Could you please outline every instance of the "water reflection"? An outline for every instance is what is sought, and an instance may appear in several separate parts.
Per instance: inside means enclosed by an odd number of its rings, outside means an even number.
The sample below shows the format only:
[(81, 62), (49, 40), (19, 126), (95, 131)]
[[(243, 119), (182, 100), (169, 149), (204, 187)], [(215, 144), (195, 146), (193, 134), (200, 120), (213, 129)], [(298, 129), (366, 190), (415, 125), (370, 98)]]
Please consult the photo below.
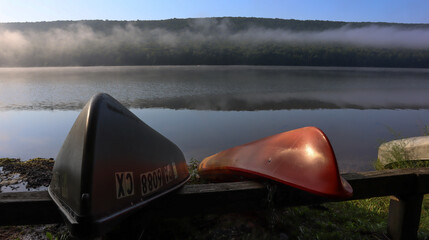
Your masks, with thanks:
[[(192, 158), (201, 159), (217, 152), (267, 136), (286, 131), (306, 126), (315, 126), (320, 128), (326, 133), (332, 144), (338, 160), (341, 171), (372, 170), (372, 162), (377, 158), (377, 149), (381, 141), (395, 139), (389, 128), (401, 133), (403, 137), (421, 135), (424, 127), (428, 123), (429, 115), (429, 110), (355, 110), (351, 109), (327, 110), (288, 110), (266, 111), (208, 111), (186, 110), (156, 109), (131, 109), (135, 114), (149, 125), (177, 144), (183, 151), (188, 161)], [(19, 157), (24, 160), (35, 157), (55, 157), (59, 150), (79, 111), (8, 111), (0, 113), (0, 157)]]
[(164, 67), (79, 67), (57, 68), (0, 68), (0, 157), (18, 157), (24, 160), (35, 157), (55, 157), (78, 114), (90, 97), (99, 92), (109, 93), (129, 108), (144, 121), (177, 144), (184, 152), (186, 157), (200, 159), (225, 149), (267, 136), (306, 126), (317, 126), (327, 134), (334, 148), (342, 171), (372, 169), (372, 162), (377, 158), (377, 148), (381, 141), (394, 139), (389, 128), (401, 133), (403, 137), (421, 135), (424, 126), (429, 124), (429, 70), (409, 69), (285, 67), (215, 66), (195, 66), (181, 67), (168, 66)]
[(67, 134), (75, 120), (79, 112), (77, 111), (2, 111), (0, 114), (0, 157), (7, 157), (20, 158), (23, 160), (27, 160), (31, 158), (40, 157), (48, 158), (56, 156)]
[(200, 66), (178, 67), (169, 66), (165, 67), (80, 67), (58, 68), (28, 68), (0, 69), (0, 110), (80, 110), (91, 96), (99, 92), (107, 92), (129, 108), (158, 108), (212, 110), (269, 110), (292, 109), (404, 109), (429, 109), (429, 98), (427, 93), (429, 89), (429, 70), (404, 69), (326, 68), (302, 67), (226, 67)]

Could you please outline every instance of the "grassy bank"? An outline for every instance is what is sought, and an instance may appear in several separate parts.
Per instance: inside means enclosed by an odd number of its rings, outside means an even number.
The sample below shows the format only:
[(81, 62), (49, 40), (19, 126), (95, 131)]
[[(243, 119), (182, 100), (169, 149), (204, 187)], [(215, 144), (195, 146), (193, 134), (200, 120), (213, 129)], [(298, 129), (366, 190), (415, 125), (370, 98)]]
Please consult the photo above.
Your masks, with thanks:
[[(272, 209), (256, 212), (221, 214), (201, 215), (189, 217), (156, 219), (149, 221), (144, 229), (144, 235), (146, 239), (385, 239), (389, 201), (388, 197), (329, 203), (313, 206), (292, 207), (279, 209)], [(65, 226), (56, 224), (57, 225), (34, 226), (0, 227), (0, 239), (25, 239), (29, 237), (34, 238), (38, 237), (50, 239), (70, 239)], [(24, 162), (14, 159), (0, 159), (0, 164), (3, 168), (2, 179), (4, 179), (4, 174), (19, 173), (28, 180), (34, 179), (30, 175), (44, 173), (44, 177), (51, 175), (45, 173), (52, 171), (53, 159), (36, 159)], [(425, 196), (423, 204), (420, 229), (418, 235), (420, 239), (429, 239), (429, 197)], [(131, 236), (139, 235), (144, 228), (139, 228), (136, 232), (125, 231), (123, 226), (105, 239), (127, 239)], [(191, 184), (201, 183), (196, 170), (199, 162), (194, 160), (189, 165), (192, 177)], [(49, 183), (48, 179), (44, 178), (43, 184)]]
[(147, 234), (150, 239), (166, 238), (177, 239), (382, 239), (386, 232), (386, 224), (388, 205), (388, 198), (376, 198), (376, 199), (338, 203), (330, 203), (314, 206), (293, 207), (281, 209), (271, 209), (266, 211), (246, 213), (197, 216), (179, 219), (167, 219), (157, 220), (150, 229)]

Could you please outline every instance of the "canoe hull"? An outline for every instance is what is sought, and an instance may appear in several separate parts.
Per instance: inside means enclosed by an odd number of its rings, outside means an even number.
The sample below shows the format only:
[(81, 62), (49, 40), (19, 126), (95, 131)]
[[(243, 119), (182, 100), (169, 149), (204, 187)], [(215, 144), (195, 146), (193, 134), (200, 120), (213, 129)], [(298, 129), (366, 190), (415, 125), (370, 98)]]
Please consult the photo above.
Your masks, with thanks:
[(144, 123), (132, 113), (109, 95), (100, 93), (92, 98), (79, 115), (67, 137), (55, 161), (52, 180), (48, 190), (52, 198), (56, 202), (71, 228), (72, 234), (76, 236), (98, 235), (102, 234), (134, 212), (155, 199), (182, 186), (189, 178), (189, 174), (183, 154), (176, 145)]
[(416, 164), (429, 161), (429, 136), (420, 136), (418, 137), (414, 137), (395, 140), (391, 141), (381, 144), (378, 150), (378, 161), (383, 167), (388, 168), (396, 164), (401, 164), (401, 162), (406, 162), (411, 165), (413, 162)]
[(211, 156), (203, 160), (199, 166), (199, 174), (204, 178), (214, 181), (232, 181), (246, 179), (269, 179), (315, 194), (327, 197), (340, 198), (346, 198), (352, 196), (352, 187), (340, 176), (334, 152), (327, 137), (320, 129), (313, 127), (308, 127), (282, 133), (268, 137), (246, 144), (229, 149)]

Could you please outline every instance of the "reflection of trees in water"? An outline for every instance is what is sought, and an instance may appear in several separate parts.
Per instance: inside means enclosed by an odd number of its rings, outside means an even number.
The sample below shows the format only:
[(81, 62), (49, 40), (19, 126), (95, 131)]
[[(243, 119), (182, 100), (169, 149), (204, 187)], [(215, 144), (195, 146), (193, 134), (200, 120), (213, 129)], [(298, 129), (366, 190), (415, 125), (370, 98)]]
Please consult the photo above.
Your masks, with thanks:
[(24, 68), (12, 69), (0, 69), (0, 111), (11, 110), (80, 110), (94, 93), (107, 92), (129, 108), (156, 108), (212, 110), (249, 110), (317, 109), (429, 109), (428, 95), (429, 85), (427, 81), (429, 74), (428, 70), (404, 69), (300, 67), (247, 66), (173, 66), (139, 67), (128, 67)]
[[(381, 103), (369, 103), (361, 104), (357, 101), (341, 102), (343, 101), (326, 101), (317, 99), (297, 98), (272, 99), (268, 98), (262, 99), (257, 97), (253, 98), (251, 96), (209, 95), (211, 96), (185, 96), (165, 98), (147, 99), (146, 98), (118, 100), (128, 108), (134, 108), (138, 109), (151, 108), (181, 109), (202, 110), (229, 111), (246, 111), (269, 110), (311, 109), (429, 109), (429, 104), (405, 103), (401, 104)], [(81, 110), (86, 102), (63, 102), (57, 103), (40, 101), (42, 102), (32, 102), (31, 105), (5, 104), (0, 104), (0, 111), (5, 110)]]

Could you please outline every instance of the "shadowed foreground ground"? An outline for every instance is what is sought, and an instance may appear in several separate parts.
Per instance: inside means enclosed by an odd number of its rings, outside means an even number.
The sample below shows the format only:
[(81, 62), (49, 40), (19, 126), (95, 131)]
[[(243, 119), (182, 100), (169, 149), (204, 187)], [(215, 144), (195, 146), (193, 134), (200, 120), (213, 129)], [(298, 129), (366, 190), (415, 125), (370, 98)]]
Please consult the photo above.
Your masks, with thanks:
[[(220, 214), (201, 215), (189, 217), (159, 219), (155, 216), (150, 219), (143, 219), (142, 223), (127, 223), (102, 238), (105, 239), (139, 239), (140, 235), (144, 239), (279, 239), (283, 240), (288, 239), (385, 239), (389, 199), (387, 197), (336, 203), (329, 203), (313, 206), (293, 207), (281, 209), (271, 209), (264, 211), (255, 212)], [(17, 159), (0, 159), (0, 183), (2, 190), (14, 190), (9, 186), (20, 185), (30, 190), (45, 188), (49, 185), (54, 159), (34, 159), (24, 162)], [(10, 226), (0, 227), (0, 239), (71, 239), (64, 224), (52, 224), (50, 225), (20, 226)], [(419, 234), (419, 239), (429, 239), (429, 200), (426, 196), (423, 203), (423, 209)], [(199, 183), (196, 167), (198, 163), (195, 161), (190, 163), (190, 168), (193, 178), (191, 183)]]

